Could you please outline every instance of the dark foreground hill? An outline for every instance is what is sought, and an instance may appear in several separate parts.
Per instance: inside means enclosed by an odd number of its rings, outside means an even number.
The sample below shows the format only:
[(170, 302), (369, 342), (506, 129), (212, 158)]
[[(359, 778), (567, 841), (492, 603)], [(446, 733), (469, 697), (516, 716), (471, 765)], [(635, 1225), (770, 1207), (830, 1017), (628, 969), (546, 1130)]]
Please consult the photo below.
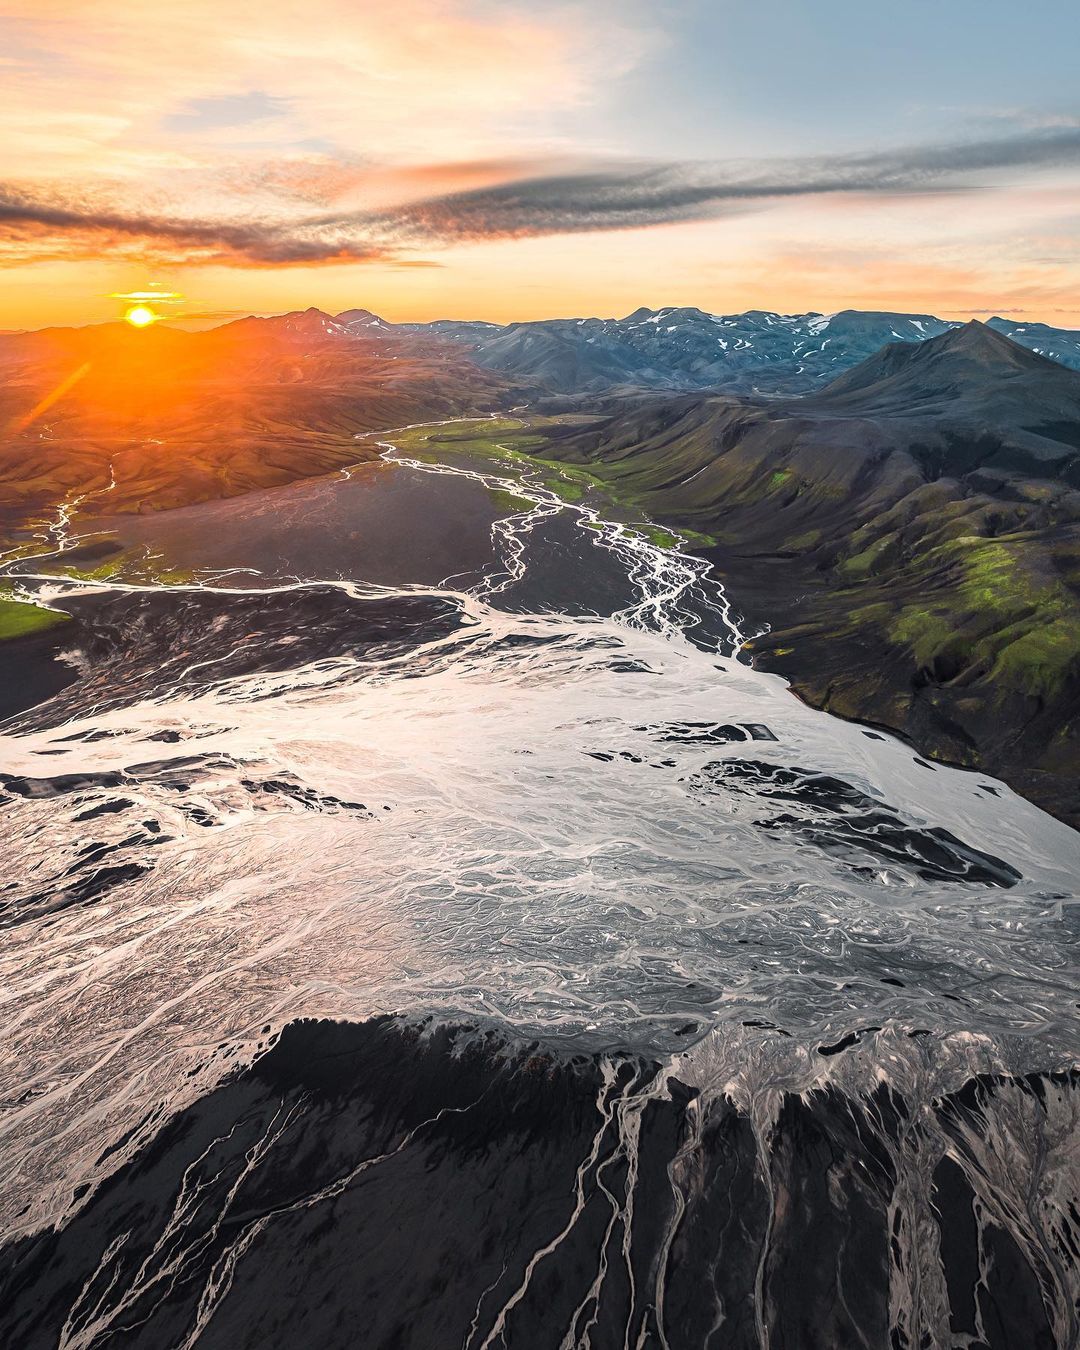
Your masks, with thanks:
[(1058, 816), (1080, 823), (1080, 375), (1025, 350), (984, 325), (973, 323), (918, 345), (890, 345), (816, 395), (784, 402), (689, 396), (629, 400), (590, 428), (556, 438), (550, 454), (584, 465), (656, 519), (710, 536), (707, 549), (743, 607), (772, 627), (751, 644), (757, 663), (786, 675), (802, 697), (841, 715), (886, 725), (910, 737), (931, 754), (998, 774)]
[[(11, 1239), (0, 1252), (0, 1332), (8, 1345), (37, 1350), (67, 1343), (153, 1350), (197, 1341), (208, 1347), (394, 1347), (399, 1350), (468, 1346), (550, 1347), (582, 1325), (595, 1346), (827, 1347), (958, 1344), (1044, 1349), (1075, 1344), (1072, 1285), (1076, 1176), (1069, 1152), (1080, 1089), (1076, 1073), (930, 1077), (937, 1047), (927, 1031), (867, 1030), (803, 1058), (836, 1067), (814, 1090), (799, 1090), (775, 1067), (768, 1108), (747, 1109), (746, 1065), (785, 1063), (756, 1023), (727, 1033), (743, 1055), (728, 1092), (701, 1086), (703, 1050), (690, 1050), (672, 1071), (627, 1055), (613, 1061), (509, 1043), (459, 1027), (427, 1032), (382, 1018), (363, 1024), (293, 1021), (257, 1059), (168, 1119), (151, 1121), (107, 1177), (54, 1228)], [(874, 1046), (889, 1056), (876, 1084), (863, 1066)], [(64, 1342), (70, 1324), (96, 1338)], [(801, 1063), (803, 1084), (818, 1067)]]

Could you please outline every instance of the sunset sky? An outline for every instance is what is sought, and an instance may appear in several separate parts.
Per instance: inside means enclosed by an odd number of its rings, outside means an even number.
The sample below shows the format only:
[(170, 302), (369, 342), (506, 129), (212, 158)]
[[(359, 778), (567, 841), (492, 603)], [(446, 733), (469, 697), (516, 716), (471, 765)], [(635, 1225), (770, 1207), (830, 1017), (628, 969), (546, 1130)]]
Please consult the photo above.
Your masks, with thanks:
[(1080, 327), (1080, 6), (1072, 0), (910, 0), (898, 5), (866, 0), (581, 0), (398, 0), (390, 5), (347, 0), (0, 0), (0, 262), (0, 329), (116, 318), (118, 295), (157, 285), (186, 297), (174, 312), (191, 325), (314, 305), (332, 311), (363, 305), (396, 320), (624, 314), (639, 305), (694, 304), (713, 311), (890, 308), (962, 317), (1000, 313)]

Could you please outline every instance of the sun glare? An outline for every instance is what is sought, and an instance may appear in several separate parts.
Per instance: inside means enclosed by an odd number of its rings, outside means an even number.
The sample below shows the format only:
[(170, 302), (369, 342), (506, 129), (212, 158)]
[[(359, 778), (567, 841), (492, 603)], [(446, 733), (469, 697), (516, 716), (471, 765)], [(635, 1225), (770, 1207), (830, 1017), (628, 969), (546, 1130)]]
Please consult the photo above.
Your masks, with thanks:
[(159, 317), (152, 309), (145, 305), (135, 305), (128, 309), (124, 316), (126, 322), (137, 328), (144, 328), (155, 322)]

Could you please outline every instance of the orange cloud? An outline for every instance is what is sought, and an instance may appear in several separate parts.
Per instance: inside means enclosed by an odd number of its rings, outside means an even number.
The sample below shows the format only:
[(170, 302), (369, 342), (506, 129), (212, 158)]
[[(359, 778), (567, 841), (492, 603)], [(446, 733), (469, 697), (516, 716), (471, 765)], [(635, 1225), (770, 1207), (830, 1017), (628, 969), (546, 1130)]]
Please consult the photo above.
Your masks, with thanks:
[[(389, 8), (338, 0), (322, 0), (316, 16), (306, 0), (190, 0), (181, 5), (148, 0), (9, 0), (3, 7), (12, 38), (0, 93), (7, 165), (33, 174), (47, 155), (54, 171), (66, 167), (107, 175), (163, 171), (247, 144), (324, 141), (357, 155), (416, 159), (501, 156), (527, 123), (526, 139), (557, 137), (555, 123), (561, 112), (602, 96), (605, 84), (646, 50), (646, 36), (612, 18), (608, 8), (519, 5), (477, 6), (465, 0), (403, 0)], [(171, 135), (168, 122), (203, 100), (244, 102), (256, 90), (271, 100), (278, 114), (216, 126), (212, 118)]]

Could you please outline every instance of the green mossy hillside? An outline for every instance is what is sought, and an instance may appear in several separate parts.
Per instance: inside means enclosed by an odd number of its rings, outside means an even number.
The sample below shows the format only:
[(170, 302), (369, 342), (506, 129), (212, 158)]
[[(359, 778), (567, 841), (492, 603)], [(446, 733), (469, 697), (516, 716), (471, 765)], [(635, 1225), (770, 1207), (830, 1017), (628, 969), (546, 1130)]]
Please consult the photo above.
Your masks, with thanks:
[[(805, 699), (847, 717), (888, 725), (915, 740), (927, 754), (996, 772), (1066, 819), (1080, 823), (1080, 494), (1069, 480), (1024, 478), (1015, 470), (948, 477), (938, 458), (927, 471), (906, 425), (855, 419), (812, 420), (799, 404), (783, 410), (717, 397), (642, 401), (585, 429), (549, 428), (548, 456), (586, 468), (623, 508), (636, 509), (706, 552), (742, 609), (772, 626), (750, 645), (755, 662), (786, 675)], [(958, 454), (967, 466), (975, 452), (966, 443)]]

